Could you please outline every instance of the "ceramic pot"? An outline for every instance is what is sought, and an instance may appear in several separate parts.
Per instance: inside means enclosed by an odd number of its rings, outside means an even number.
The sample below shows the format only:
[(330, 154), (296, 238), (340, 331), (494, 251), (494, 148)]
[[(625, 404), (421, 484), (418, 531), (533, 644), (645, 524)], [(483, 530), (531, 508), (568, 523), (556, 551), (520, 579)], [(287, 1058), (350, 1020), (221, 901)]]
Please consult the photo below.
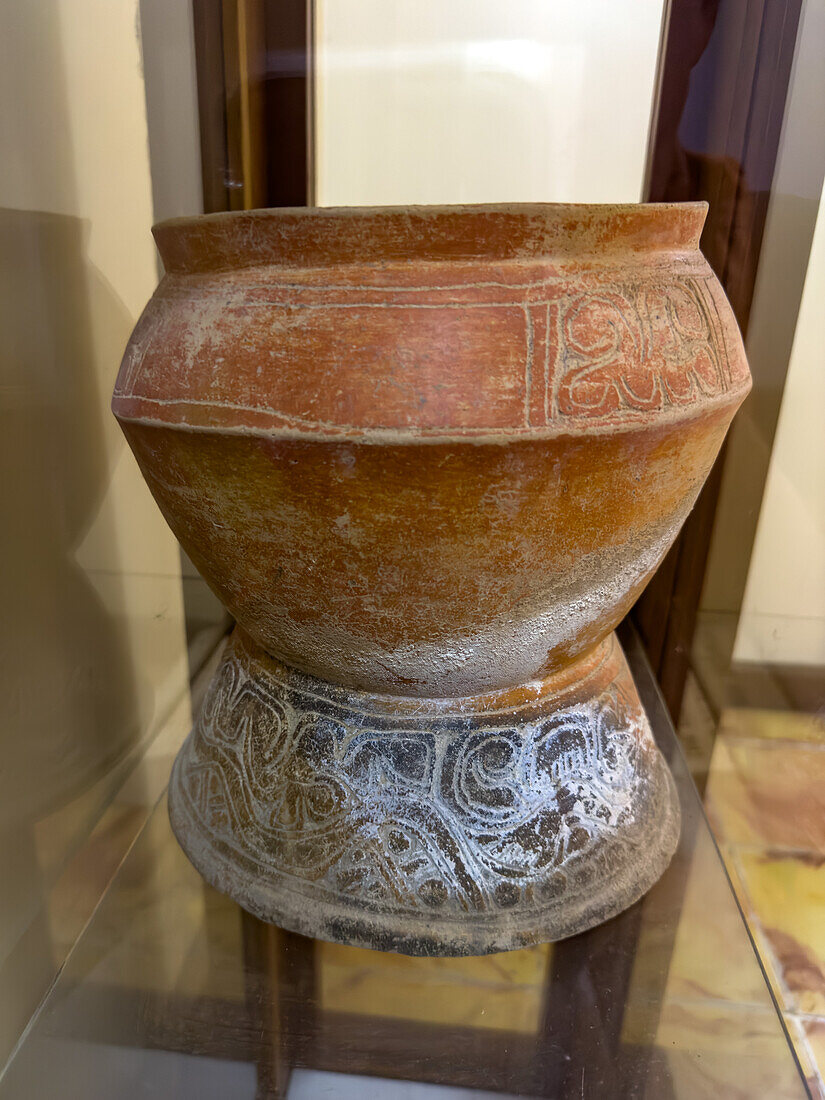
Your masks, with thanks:
[(653, 741), (613, 631), (669, 548), (701, 487), (750, 380), (737, 326), (717, 281), (697, 248), (706, 204), (619, 206), (540, 205), (254, 211), (167, 222), (154, 230), (167, 273), (132, 334), (112, 405), (159, 506), (189, 556), (239, 623), (203, 710), (175, 766), (169, 797), (173, 827), (186, 852), (206, 878), (263, 918), (308, 935), (416, 953), (480, 953), (570, 935), (636, 901), (663, 871), (677, 842), (679, 817), (672, 781)]

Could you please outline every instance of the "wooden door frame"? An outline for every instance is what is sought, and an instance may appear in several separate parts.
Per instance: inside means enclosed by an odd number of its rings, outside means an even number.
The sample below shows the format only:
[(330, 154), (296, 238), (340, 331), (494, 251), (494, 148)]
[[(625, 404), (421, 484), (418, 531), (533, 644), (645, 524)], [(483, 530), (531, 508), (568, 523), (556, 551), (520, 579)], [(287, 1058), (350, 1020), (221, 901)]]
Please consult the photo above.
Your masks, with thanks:
[[(735, 10), (742, 15), (741, 34), (717, 49), (715, 76), (723, 75), (731, 99), (719, 102), (724, 123), (724, 156), (715, 148), (687, 149), (680, 146), (679, 129), (688, 106), (692, 79), (701, 86), (701, 62), (712, 44), (712, 34), (721, 13), (733, 9), (732, 0), (669, 0), (660, 58), (660, 69), (649, 144), (646, 200), (651, 201), (706, 200), (711, 204), (701, 246), (729, 297), (741, 329), (746, 337), (758, 261), (772, 188), (803, 0), (756, 0)], [(710, 475), (674, 546), (631, 611), (674, 722), (678, 722), (688, 671), (725, 462), (724, 446)], [(739, 550), (750, 557), (752, 542)], [(756, 187), (750, 188), (749, 175), (756, 176)], [(768, 188), (758, 184), (770, 179)]]
[(314, 197), (313, 57), (314, 53), (314, 10), (312, 0), (192, 0), (197, 72), (204, 208), (206, 213), (230, 210), (313, 205)]

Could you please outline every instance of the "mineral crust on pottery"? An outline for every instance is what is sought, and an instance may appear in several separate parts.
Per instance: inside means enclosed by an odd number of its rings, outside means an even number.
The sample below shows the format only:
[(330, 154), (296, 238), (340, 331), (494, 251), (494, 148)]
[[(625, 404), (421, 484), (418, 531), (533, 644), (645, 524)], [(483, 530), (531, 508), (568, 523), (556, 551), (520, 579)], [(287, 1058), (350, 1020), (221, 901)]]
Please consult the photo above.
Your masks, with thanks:
[(167, 222), (154, 230), (167, 273), (137, 325), (121, 367), (112, 405), (162, 512), (190, 557), (238, 622), (192, 733), (175, 763), (169, 795), (172, 824), (185, 851), (204, 877), (262, 918), (311, 936), (416, 954), (478, 954), (568, 936), (614, 915), (640, 897), (664, 871), (678, 841), (679, 813), (673, 782), (653, 740), (613, 630), (660, 562), (692, 506), (750, 381), (739, 333), (720, 286), (698, 249), (705, 204), (611, 206), (538, 205), (254, 211)]

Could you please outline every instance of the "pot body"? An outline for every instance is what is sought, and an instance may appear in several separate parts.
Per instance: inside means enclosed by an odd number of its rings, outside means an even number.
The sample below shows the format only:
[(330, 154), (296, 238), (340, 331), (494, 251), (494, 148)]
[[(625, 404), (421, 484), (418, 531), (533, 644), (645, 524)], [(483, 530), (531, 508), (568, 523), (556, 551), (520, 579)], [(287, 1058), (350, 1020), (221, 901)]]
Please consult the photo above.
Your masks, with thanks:
[(112, 404), (156, 500), (187, 552), (239, 623), (173, 772), (168, 795), (172, 825), (186, 853), (207, 879), (257, 915), (304, 934), (415, 954), (479, 954), (564, 937), (603, 921), (635, 901), (662, 874), (679, 840), (679, 804), (612, 630), (666, 553), (705, 479), (750, 378), (731, 311), (697, 247), (705, 209), (698, 205), (657, 207), (481, 207), (250, 212), (165, 224), (155, 231), (167, 272), (127, 347)]
[(410, 696), (468, 696), (548, 677), (596, 644), (627, 611), (675, 538), (718, 452), (728, 424), (751, 384), (738, 330), (720, 287), (698, 249), (705, 204), (625, 207), (526, 206), (249, 212), (166, 224), (155, 231), (167, 273), (131, 337), (112, 404), (161, 510), (190, 557), (253, 641), (277, 659), (314, 676), (361, 690)]

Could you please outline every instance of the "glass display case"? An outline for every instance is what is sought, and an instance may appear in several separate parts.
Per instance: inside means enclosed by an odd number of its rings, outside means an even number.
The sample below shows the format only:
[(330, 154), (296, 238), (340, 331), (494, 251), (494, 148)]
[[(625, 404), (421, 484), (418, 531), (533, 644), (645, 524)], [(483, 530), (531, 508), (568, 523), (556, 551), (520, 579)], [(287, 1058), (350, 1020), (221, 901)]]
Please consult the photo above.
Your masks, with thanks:
[[(823, 296), (825, 292), (825, 9), (819, 0), (588, 0), (552, 4), (535, 0), (37, 0), (3, 9), (0, 138), (0, 376), (4, 581), (0, 761), (0, 1097), (349, 1096), (770, 1097), (825, 1096), (825, 496)], [(165, 526), (108, 409), (125, 343), (162, 274), (150, 226), (170, 217), (272, 206), (560, 202), (696, 201), (710, 204), (702, 248), (734, 308), (755, 383), (684, 530), (624, 624), (623, 641), (658, 744), (672, 766), (682, 808), (681, 844), (667, 873), (644, 899), (606, 925), (560, 943), (475, 959), (416, 959), (312, 941), (261, 924), (203, 883), (172, 839), (163, 790), (231, 621)]]

